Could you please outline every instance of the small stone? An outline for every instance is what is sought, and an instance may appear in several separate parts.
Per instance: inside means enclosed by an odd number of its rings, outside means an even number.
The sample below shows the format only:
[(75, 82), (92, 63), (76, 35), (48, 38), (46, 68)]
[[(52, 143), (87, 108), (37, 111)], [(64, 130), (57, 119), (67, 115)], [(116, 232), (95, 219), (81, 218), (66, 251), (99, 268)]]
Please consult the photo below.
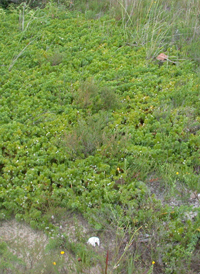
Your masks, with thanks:
[(190, 196), (190, 199), (194, 199), (198, 198), (199, 193), (198, 195), (196, 191), (194, 192), (192, 192)]
[(95, 247), (96, 246), (100, 246), (100, 239), (97, 237), (92, 237), (88, 239), (87, 243)]

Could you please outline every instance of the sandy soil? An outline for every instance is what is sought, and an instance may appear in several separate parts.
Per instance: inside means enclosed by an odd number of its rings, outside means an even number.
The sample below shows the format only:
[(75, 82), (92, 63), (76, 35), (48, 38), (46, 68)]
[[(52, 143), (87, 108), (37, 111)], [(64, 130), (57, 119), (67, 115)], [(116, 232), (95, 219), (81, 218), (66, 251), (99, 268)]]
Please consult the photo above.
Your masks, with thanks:
[[(57, 273), (49, 269), (53, 262), (57, 260), (60, 255), (58, 253), (55, 257), (52, 252), (48, 253), (45, 249), (50, 239), (44, 232), (36, 230), (31, 229), (28, 225), (24, 223), (20, 223), (13, 219), (14, 220), (4, 221), (0, 223), (0, 240), (6, 242), (11, 253), (22, 259), (26, 266), (18, 266), (18, 269), (12, 270), (6, 270), (6, 272), (0, 268), (0, 274), (3, 273), (23, 273), (27, 274), (32, 273), (38, 274), (41, 273), (48, 274), (53, 273)], [(67, 235), (71, 242), (76, 242), (80, 239), (86, 238), (85, 239), (95, 236), (87, 223), (80, 217), (78, 219), (73, 217), (69, 218), (69, 216), (67, 219), (55, 224), (59, 229), (58, 237), (62, 237), (62, 233), (63, 234)], [(63, 256), (65, 262), (68, 267), (64, 267), (58, 273), (76, 273), (75, 269), (77, 262), (77, 258), (74, 258), (73, 255), (65, 250), (65, 254)], [(99, 264), (90, 268), (87, 273), (98, 274), (102, 273)], [(95, 247), (95, 251), (99, 250), (100, 253), (104, 251), (103, 244), (99, 247)]]

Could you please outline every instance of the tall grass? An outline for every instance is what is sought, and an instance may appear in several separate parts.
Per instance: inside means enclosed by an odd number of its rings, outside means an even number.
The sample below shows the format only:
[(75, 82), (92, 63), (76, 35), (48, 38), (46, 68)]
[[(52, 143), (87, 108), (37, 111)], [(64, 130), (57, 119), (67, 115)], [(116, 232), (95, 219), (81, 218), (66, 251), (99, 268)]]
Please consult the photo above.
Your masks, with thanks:
[[(147, 59), (155, 57), (160, 53), (164, 51), (167, 52), (170, 47), (175, 46), (179, 50), (184, 48), (185, 55), (198, 62), (200, 62), (199, 42), (200, 28), (200, 2), (196, 0), (189, 1), (185, 0), (142, 0), (144, 1), (136, 0), (105, 0), (101, 1), (87, 0), (88, 1), (73, 0), (71, 7), (79, 10), (83, 12), (92, 11), (93, 13), (93, 18), (97, 18), (106, 13), (115, 18), (120, 23), (121, 23), (124, 29), (124, 39), (133, 45), (144, 46), (146, 50), (146, 55)], [(63, 3), (68, 2), (63, 0)]]
[(137, 45), (143, 45), (146, 50), (146, 54), (147, 58), (156, 57), (161, 51), (167, 51), (168, 47), (175, 45), (180, 50), (184, 44), (187, 49), (187, 52), (194, 60), (199, 61), (198, 46), (198, 39), (200, 32), (200, 20), (199, 16), (200, 10), (200, 2), (195, 0), (190, 2), (186, 1), (178, 1), (170, 0), (166, 1), (160, 0), (142, 1), (136, 0), (132, 1), (128, 0), (119, 0), (117, 1), (110, 1), (112, 6), (115, 8), (114, 11), (116, 18), (122, 22), (123, 26), (129, 34), (130, 42)]

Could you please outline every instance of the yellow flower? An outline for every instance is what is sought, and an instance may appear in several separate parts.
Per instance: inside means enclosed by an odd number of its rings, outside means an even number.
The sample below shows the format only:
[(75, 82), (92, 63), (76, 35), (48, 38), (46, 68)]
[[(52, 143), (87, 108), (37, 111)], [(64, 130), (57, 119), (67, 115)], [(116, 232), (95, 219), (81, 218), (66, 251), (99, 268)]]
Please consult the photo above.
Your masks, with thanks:
[(60, 254), (62, 255), (66, 252), (63, 251), (61, 251)]
[(56, 262), (53, 262), (53, 265), (56, 265)]
[(155, 261), (152, 261), (152, 265), (156, 264), (155, 263)]
[(177, 176), (179, 173), (180, 172), (176, 172)]

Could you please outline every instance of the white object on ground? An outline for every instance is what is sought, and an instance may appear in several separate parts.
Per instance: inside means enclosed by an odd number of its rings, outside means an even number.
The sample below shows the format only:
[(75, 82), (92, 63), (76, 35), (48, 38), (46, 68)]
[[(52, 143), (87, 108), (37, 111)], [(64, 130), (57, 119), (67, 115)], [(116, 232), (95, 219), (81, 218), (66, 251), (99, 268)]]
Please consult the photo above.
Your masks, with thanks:
[(96, 246), (100, 246), (100, 239), (97, 237), (92, 237), (88, 239), (87, 243), (95, 247)]

